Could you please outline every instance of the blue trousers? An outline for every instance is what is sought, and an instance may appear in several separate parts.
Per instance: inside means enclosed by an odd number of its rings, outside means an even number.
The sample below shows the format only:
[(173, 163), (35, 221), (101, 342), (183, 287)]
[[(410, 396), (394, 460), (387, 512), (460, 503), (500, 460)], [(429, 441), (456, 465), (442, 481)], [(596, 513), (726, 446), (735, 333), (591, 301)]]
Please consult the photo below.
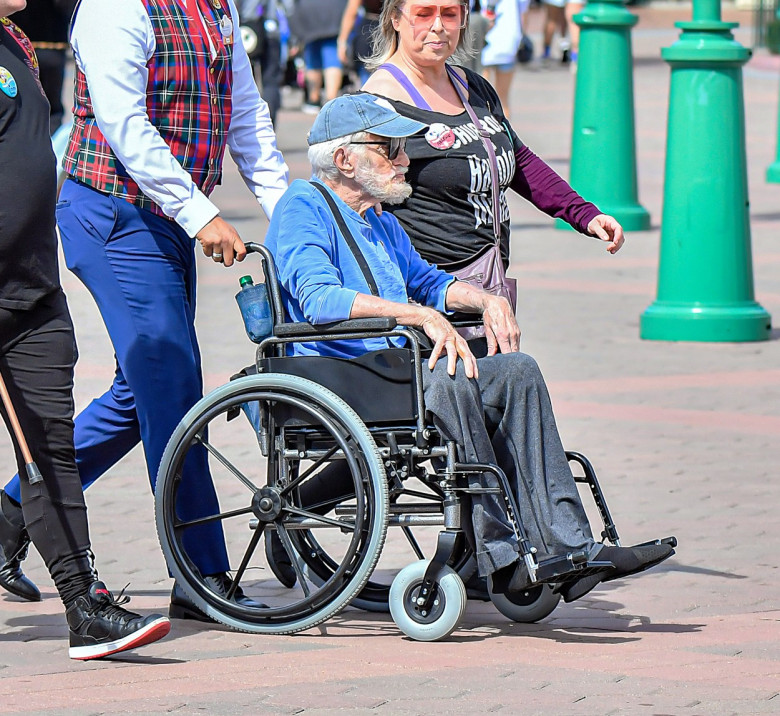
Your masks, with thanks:
[[(76, 459), (83, 488), (88, 487), (130, 451), (139, 441), (143, 443), (150, 483), (154, 491), (160, 461), (169, 437), (187, 410), (203, 395), (200, 355), (194, 327), (196, 282), (195, 243), (177, 224), (136, 207), (122, 199), (103, 194), (70, 179), (64, 184), (56, 211), (67, 267), (82, 281), (94, 297), (116, 352), (116, 373), (112, 386), (101, 396), (93, 400), (75, 419)], [(200, 446), (191, 450), (185, 463), (177, 511), (182, 520), (196, 519), (219, 511), (204, 449)], [(186, 551), (204, 576), (227, 571), (228, 561), (221, 528), (214, 523), (189, 529), (185, 534)], [(20, 500), (19, 479), (16, 475), (5, 489), (11, 497)]]

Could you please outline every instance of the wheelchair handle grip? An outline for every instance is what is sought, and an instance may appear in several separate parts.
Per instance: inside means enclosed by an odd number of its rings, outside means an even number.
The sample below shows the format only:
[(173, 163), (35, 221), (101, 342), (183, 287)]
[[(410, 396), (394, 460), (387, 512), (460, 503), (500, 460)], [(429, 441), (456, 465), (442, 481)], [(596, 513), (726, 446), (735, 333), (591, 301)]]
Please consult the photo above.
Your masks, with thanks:
[(476, 313), (456, 312), (448, 316), (445, 316), (454, 327), (465, 327), (482, 326), (484, 321), (482, 314)]
[(391, 317), (383, 317), (379, 318), (369, 318), (353, 319), (326, 324), (314, 325), (307, 323), (289, 323), (276, 325), (274, 331), (275, 335), (281, 338), (302, 337), (317, 335), (335, 335), (351, 333), (378, 332), (393, 330), (397, 324), (396, 319)]

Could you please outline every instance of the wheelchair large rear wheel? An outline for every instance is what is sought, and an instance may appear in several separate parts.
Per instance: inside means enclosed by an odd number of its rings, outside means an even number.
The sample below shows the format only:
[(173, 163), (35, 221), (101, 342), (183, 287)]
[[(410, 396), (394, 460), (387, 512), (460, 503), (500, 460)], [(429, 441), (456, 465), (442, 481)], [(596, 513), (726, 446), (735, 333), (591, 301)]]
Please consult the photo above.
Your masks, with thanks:
[[(237, 379), (205, 396), (185, 416), (171, 438), (163, 456), (156, 488), (156, 521), (161, 544), (172, 575), (200, 610), (222, 623), (241, 630), (260, 633), (292, 633), (318, 625), (349, 604), (367, 582), (382, 550), (388, 523), (388, 490), (385, 472), (374, 441), (364, 423), (343, 400), (317, 383), (291, 375), (260, 374)], [(335, 565), (326, 579), (315, 584), (295, 560), (296, 588), (284, 589), (273, 575), (260, 542), (274, 529), (289, 552), (294, 552), (298, 533), (312, 535), (326, 548)], [(348, 516), (323, 516), (300, 505), (299, 488), (333, 461), (341, 461), (348, 470), (354, 494)], [(223, 537), (231, 585), (227, 594), (221, 593), (198, 569), (205, 538), (220, 551)], [(206, 464), (213, 480), (190, 485), (186, 482)], [(192, 491), (197, 491), (199, 507), (192, 508)], [(250, 418), (233, 420), (243, 410)], [(191, 499), (179, 498), (187, 490)]]

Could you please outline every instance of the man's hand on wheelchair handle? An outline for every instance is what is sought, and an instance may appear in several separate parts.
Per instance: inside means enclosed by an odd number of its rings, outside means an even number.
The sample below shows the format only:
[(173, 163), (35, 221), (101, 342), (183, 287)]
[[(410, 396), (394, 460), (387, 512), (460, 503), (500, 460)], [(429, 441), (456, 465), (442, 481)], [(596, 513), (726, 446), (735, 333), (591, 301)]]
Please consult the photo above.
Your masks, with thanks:
[(204, 254), (218, 263), (222, 263), (227, 267), (231, 266), (235, 260), (242, 261), (246, 255), (245, 246), (234, 227), (217, 215), (199, 231), (195, 238), (201, 243)]

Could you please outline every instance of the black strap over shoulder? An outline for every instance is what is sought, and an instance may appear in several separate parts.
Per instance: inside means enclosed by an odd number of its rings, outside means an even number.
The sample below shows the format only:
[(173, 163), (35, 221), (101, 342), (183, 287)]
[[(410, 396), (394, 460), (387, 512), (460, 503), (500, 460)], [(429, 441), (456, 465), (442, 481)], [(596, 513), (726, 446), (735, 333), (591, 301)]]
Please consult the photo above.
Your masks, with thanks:
[(373, 296), (380, 296), (377, 285), (364, 256), (347, 225), (335, 201), (326, 188), (317, 182), (310, 182), (324, 197), (335, 219), (338, 226), (357, 262)]

